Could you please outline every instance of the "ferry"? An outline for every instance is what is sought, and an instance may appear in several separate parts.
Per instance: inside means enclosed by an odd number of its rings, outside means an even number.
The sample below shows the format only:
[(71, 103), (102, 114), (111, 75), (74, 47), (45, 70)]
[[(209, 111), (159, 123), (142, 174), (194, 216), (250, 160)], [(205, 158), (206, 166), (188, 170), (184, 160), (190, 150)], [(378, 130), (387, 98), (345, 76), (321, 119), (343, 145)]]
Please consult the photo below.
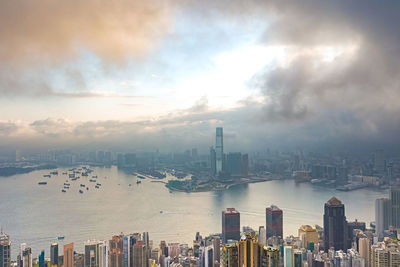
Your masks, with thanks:
[(79, 193), (83, 194), (83, 191), (81, 190), (79, 190)]
[(137, 179), (136, 183), (139, 184), (142, 182), (138, 180)]
[(46, 182), (40, 182), (37, 184), (42, 185), (46, 185), (48, 183)]

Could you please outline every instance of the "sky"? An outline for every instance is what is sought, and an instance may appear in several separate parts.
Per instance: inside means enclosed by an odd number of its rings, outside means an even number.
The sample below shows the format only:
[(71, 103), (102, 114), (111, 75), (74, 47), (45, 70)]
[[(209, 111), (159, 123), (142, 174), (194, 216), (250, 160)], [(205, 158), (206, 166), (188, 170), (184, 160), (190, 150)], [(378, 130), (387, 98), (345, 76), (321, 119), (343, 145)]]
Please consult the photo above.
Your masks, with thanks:
[(297, 147), (350, 149), (394, 147), (399, 144), (400, 122), (400, 33), (400, 3), (396, 1), (338, 1), (312, 0), (299, 1), (179, 0), (118, 1), (88, 0), (51, 1), (3, 0), (0, 4), (0, 147), (43, 149), (57, 148), (96, 147), (118, 150), (131, 149), (141, 150), (182, 151), (193, 146), (205, 151), (215, 142), (215, 127), (224, 126), (225, 142), (231, 151), (239, 150), (252, 151), (268, 147), (285, 148)]

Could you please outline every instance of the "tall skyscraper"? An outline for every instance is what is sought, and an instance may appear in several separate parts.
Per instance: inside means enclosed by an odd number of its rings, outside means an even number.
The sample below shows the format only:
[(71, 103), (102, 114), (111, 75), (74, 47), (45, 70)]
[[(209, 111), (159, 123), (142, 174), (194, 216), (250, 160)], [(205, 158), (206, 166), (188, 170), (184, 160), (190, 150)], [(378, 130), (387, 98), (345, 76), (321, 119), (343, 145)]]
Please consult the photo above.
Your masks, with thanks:
[(72, 243), (64, 245), (63, 263), (64, 267), (73, 267), (74, 265), (74, 243)]
[(52, 243), (50, 249), (50, 262), (51, 266), (58, 265), (58, 244), (56, 243)]
[(146, 250), (146, 246), (144, 242), (140, 240), (136, 242), (136, 243), (133, 247), (133, 267), (146, 267), (146, 257), (147, 259)]
[(123, 259), (124, 261), (123, 252), (123, 240), (122, 236), (113, 236), (111, 240), (109, 242), (109, 248), (110, 266), (113, 267), (123, 267)]
[(123, 236), (123, 249), (124, 267), (130, 267), (131, 265), (130, 261), (131, 243), (131, 237), (130, 235), (127, 235)]
[(231, 176), (242, 176), (242, 156), (240, 152), (232, 152), (227, 155), (227, 170)]
[(221, 242), (219, 237), (214, 237), (213, 242), (213, 262), (216, 263), (220, 264), (220, 248)]
[(26, 243), (22, 243), (21, 246), (21, 262), (22, 267), (32, 267), (33, 264), (32, 259), (32, 252), (30, 247), (27, 247)]
[(216, 152), (214, 148), (212, 147), (210, 147), (210, 165), (211, 175), (214, 176), (217, 174), (216, 171)]
[(0, 232), (0, 267), (10, 267), (11, 265), (11, 244), (9, 236), (4, 233), (1, 230)]
[(346, 251), (347, 247), (347, 221), (346, 221), (344, 204), (340, 200), (333, 196), (324, 206), (324, 248), (326, 252), (332, 247), (336, 250), (341, 250)]
[(238, 241), (240, 238), (240, 213), (233, 208), (227, 208), (227, 210), (226, 211), (222, 211), (222, 227), (223, 243), (225, 244), (229, 240), (234, 240)]
[(375, 204), (375, 212), (376, 232), (380, 241), (383, 237), (383, 234), (384, 230), (388, 230), (391, 223), (390, 219), (391, 209), (391, 204), (389, 199), (385, 198), (379, 198), (381, 199), (376, 199)]
[(216, 175), (218, 175), (222, 170), (224, 153), (223, 150), (223, 128), (221, 127), (217, 127), (216, 130), (216, 171)]
[(108, 250), (105, 241), (89, 240), (85, 243), (85, 252), (84, 263), (85, 267), (108, 267)]
[(258, 240), (256, 235), (253, 233), (254, 234), (249, 234), (243, 235), (238, 243), (239, 257), (239, 266), (250, 267), (258, 267), (259, 263), (259, 252), (260, 252)]
[(390, 195), (391, 215), (391, 226), (398, 228), (400, 228), (400, 187), (391, 187), (390, 191)]
[(293, 265), (293, 250), (292, 246), (284, 246), (284, 255), (283, 259), (284, 267), (292, 267)]
[(222, 249), (221, 258), (221, 266), (224, 267), (239, 267), (239, 258), (238, 247), (235, 243), (231, 243), (229, 244), (225, 244)]
[(283, 213), (281, 209), (274, 205), (270, 205), (272, 206), (266, 208), (266, 239), (267, 239), (274, 236), (283, 238)]
[(38, 266), (41, 267), (45, 267), (45, 252), (46, 251), (42, 250), (40, 255), (38, 257)]

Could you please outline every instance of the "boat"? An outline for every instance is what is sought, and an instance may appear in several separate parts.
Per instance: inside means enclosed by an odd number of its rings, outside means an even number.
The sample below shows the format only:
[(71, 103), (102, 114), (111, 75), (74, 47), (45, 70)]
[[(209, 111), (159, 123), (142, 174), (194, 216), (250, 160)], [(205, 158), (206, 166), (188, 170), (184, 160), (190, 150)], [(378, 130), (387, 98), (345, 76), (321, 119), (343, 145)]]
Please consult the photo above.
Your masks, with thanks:
[(64, 186), (70, 186), (70, 183), (64, 183)]
[(67, 172), (64, 172), (61, 174), (66, 175), (67, 175)]
[(52, 175), (58, 175), (58, 171), (53, 171), (49, 173)]
[(46, 182), (40, 182), (37, 184), (42, 185), (46, 185), (48, 183)]
[(82, 176), (87, 176), (89, 175), (85, 172), (81, 173)]
[(99, 187), (100, 186), (96, 185), (95, 188), (99, 189)]
[(71, 187), (67, 186), (64, 186), (64, 189), (69, 189)]
[(85, 187), (85, 185), (84, 184), (80, 184), (80, 187)]
[(92, 179), (88, 180), (91, 182), (96, 182), (96, 180)]
[(138, 180), (137, 179), (136, 183), (139, 184), (142, 182)]
[(89, 187), (86, 187), (86, 190), (89, 190)]
[(67, 191), (64, 189), (62, 189), (61, 192), (65, 193)]
[(128, 185), (131, 186), (131, 184)]
[(83, 194), (83, 191), (81, 190), (79, 190), (79, 193)]
[(145, 177), (140, 175), (136, 176), (141, 179), (145, 179)]
[(160, 209), (160, 213), (163, 213), (162, 209), (161, 211)]
[(63, 236), (58, 236), (57, 239), (60, 240), (64, 240), (65, 237)]
[(92, 178), (97, 178), (97, 175), (93, 175), (95, 176), (92, 176)]
[(95, 185), (100, 186), (101, 186), (101, 183), (98, 183)]
[(49, 175), (43, 175), (43, 177), (47, 177), (50, 178), (52, 176), (48, 174)]

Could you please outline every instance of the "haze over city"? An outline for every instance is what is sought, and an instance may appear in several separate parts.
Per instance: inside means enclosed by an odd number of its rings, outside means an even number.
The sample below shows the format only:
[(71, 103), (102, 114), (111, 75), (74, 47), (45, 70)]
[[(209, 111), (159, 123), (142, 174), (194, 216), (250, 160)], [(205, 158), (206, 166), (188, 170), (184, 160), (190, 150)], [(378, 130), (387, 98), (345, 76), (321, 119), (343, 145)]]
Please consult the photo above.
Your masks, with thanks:
[(392, 1), (383, 4), (376, 1), (359, 2), (337, 1), (286, 1), (282, 3), (254, 1), (129, 1), (104, 2), (92, 0), (55, 2), (47, 0), (37, 2), (2, 1), (0, 13), (0, 103), (1, 107), (0, 122), (1, 147), (15, 149), (42, 149), (75, 147), (79, 146), (152, 150), (158, 148), (165, 151), (183, 150), (187, 147), (207, 147), (213, 138), (212, 131), (219, 126), (225, 127), (226, 142), (235, 144), (235, 149), (255, 150), (261, 146), (349, 149), (378, 148), (382, 146), (397, 149), (399, 126), (399, 62), (396, 56), (399, 52), (398, 2)]

